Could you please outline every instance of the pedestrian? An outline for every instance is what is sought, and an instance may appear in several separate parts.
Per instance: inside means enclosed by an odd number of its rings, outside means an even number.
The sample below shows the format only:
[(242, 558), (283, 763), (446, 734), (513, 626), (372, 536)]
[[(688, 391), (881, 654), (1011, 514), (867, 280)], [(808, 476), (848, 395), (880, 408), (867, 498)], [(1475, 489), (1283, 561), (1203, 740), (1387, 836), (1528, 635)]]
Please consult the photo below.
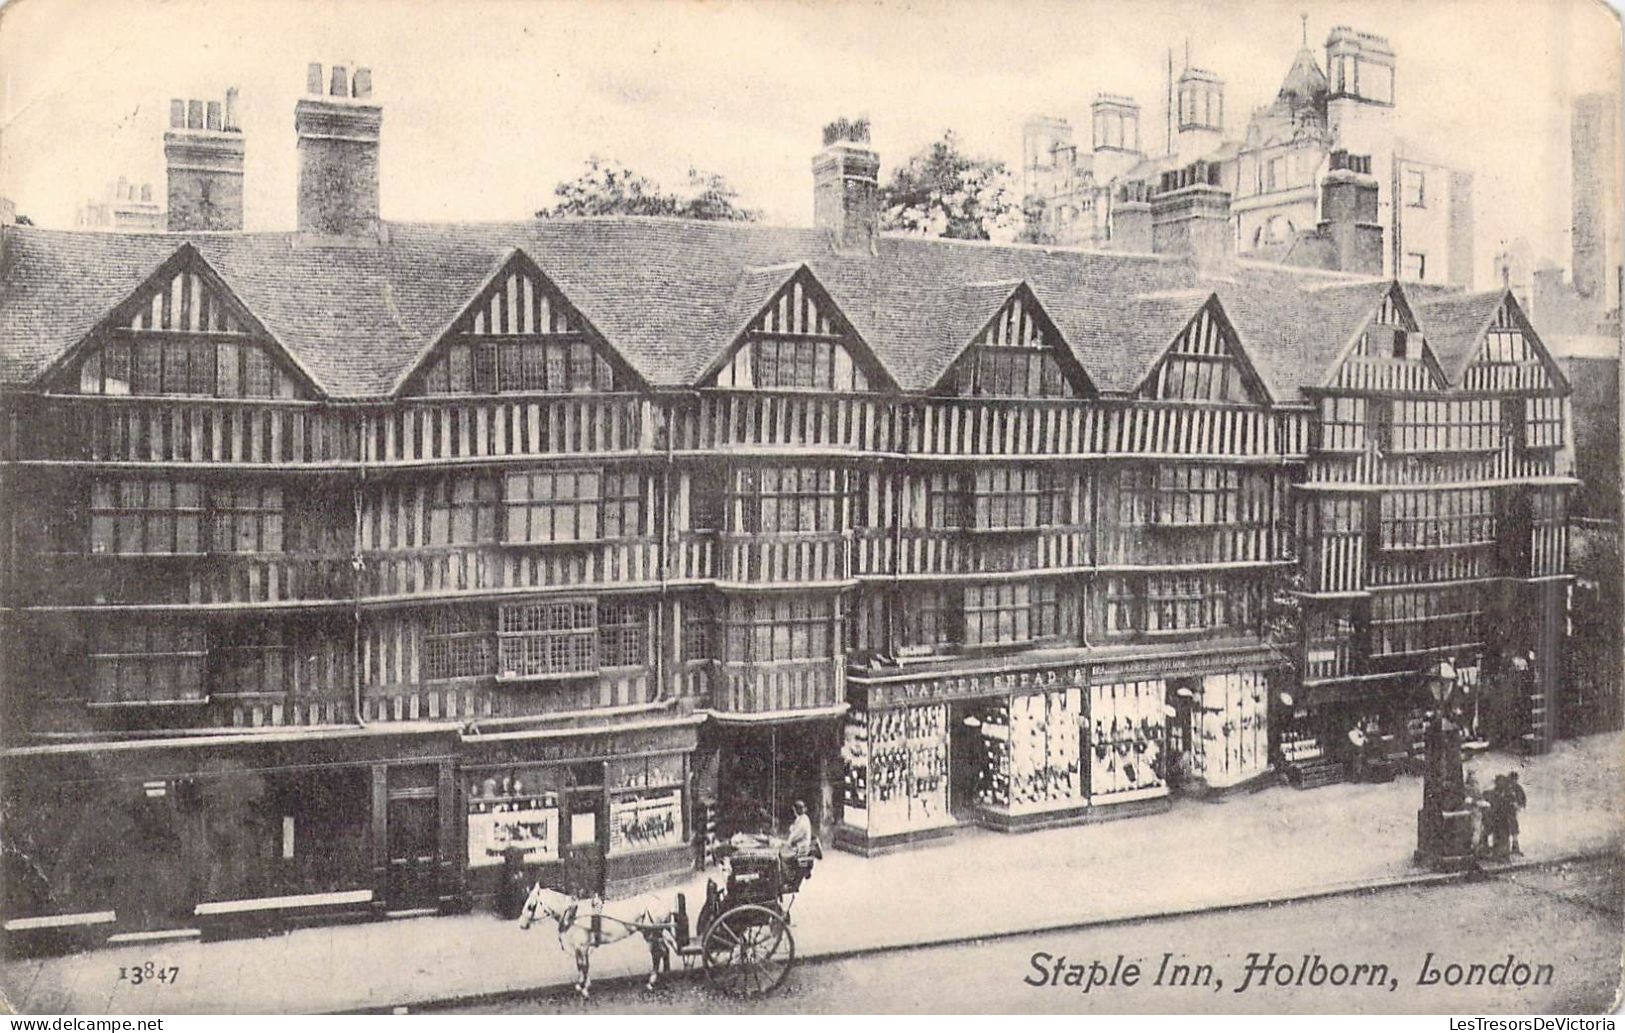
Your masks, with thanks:
[(1352, 757), (1353, 765), (1351, 780), (1362, 783), (1365, 779), (1367, 736), (1365, 730), (1365, 722), (1361, 719), (1349, 731), (1347, 735), (1348, 740), (1352, 747)]
[(1484, 851), (1487, 845), (1488, 830), (1484, 812), (1488, 804), (1473, 772), (1469, 771), (1465, 775), (1463, 785), (1464, 806), (1469, 813), (1471, 829), (1470, 849), (1475, 855)]
[(1519, 813), (1527, 804), (1527, 797), (1519, 781), (1519, 774), (1515, 771), (1508, 773), (1507, 792), (1508, 799), (1507, 808), (1507, 827), (1511, 855), (1523, 856), (1519, 844)]
[(1505, 774), (1496, 775), (1493, 786), (1488, 795), (1489, 809), (1488, 808), (1490, 849), (1493, 858), (1505, 860), (1509, 854), (1510, 819), (1509, 814), (1512, 803), (1508, 780)]

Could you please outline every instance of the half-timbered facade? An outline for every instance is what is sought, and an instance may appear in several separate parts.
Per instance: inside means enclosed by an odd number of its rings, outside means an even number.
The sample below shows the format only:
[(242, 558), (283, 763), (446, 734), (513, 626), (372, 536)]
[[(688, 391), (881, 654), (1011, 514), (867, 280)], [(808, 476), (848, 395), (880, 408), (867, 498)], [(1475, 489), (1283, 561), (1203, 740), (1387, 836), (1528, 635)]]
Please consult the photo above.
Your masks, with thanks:
[[(154, 928), (270, 909), (447, 909), (492, 896), (517, 868), (571, 887), (619, 890), (689, 870), (704, 835), (779, 823), (799, 798), (850, 847), (870, 852), (973, 822), (1005, 828), (1123, 816), (1164, 806), (1172, 788), (1222, 790), (1264, 774), (1298, 743), (1381, 697), (1403, 711), (1410, 672), (1437, 654), (1534, 658), (1532, 735), (1556, 656), (1555, 581), (1563, 576), (1562, 381), (1511, 298), (1410, 297), (1396, 284), (1238, 266), (1216, 275), (1179, 256), (1104, 254), (854, 234), (850, 220), (809, 230), (612, 217), (481, 225), (390, 224), (352, 233), (88, 234), (7, 227), (0, 238), (0, 371), (4, 384), (6, 767), (16, 793), (4, 830), (33, 869), (7, 875), (10, 915), (115, 912), (119, 926)], [(147, 879), (87, 880), (91, 857), (114, 843)], [(109, 840), (52, 823), (66, 808), (108, 815)], [(1529, 641), (1489, 633), (1502, 620)]]

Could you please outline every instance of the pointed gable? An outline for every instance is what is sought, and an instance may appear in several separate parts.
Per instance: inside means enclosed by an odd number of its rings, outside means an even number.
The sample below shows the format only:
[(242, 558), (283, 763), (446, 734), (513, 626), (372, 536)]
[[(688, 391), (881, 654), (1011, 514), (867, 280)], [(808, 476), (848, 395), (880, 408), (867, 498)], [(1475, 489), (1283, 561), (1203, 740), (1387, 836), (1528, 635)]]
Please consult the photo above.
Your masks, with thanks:
[(893, 379), (823, 285), (806, 265), (745, 269), (723, 314), (722, 333), (734, 333), (730, 346), (701, 374), (698, 385), (738, 389), (864, 391), (894, 387)]
[(1094, 395), (1094, 385), (1027, 283), (966, 284), (946, 313), (945, 333), (958, 354), (935, 384), (938, 391), (963, 396), (981, 396), (1070, 398)]
[(53, 389), (88, 394), (139, 395), (178, 395), (243, 398), (309, 398), (321, 393), (306, 369), (277, 343), (203, 256), (191, 244), (183, 244), (136, 288), (110, 310), (75, 348), (64, 354), (43, 377)]
[(640, 383), (636, 374), (523, 251), (515, 249), (490, 276), (483, 287), (401, 378), (398, 387), (406, 394), (458, 394), (607, 392), (631, 389)]
[(1139, 386), (1137, 393), (1141, 398), (1262, 403), (1268, 402), (1268, 392), (1252, 363), (1243, 350), (1237, 333), (1216, 296), (1210, 296), (1174, 338)]
[(1349, 345), (1328, 386), (1360, 390), (1401, 391), (1437, 391), (1447, 386), (1444, 374), (1425, 338), (1400, 284), (1392, 282), (1377, 305), (1369, 314)]
[(1511, 292), (1499, 290), (1481, 294), (1439, 298), (1422, 307), (1429, 339), (1437, 343), (1445, 371), (1453, 384), (1467, 391), (1543, 391), (1566, 393), (1569, 388), (1565, 377), (1540, 340)]

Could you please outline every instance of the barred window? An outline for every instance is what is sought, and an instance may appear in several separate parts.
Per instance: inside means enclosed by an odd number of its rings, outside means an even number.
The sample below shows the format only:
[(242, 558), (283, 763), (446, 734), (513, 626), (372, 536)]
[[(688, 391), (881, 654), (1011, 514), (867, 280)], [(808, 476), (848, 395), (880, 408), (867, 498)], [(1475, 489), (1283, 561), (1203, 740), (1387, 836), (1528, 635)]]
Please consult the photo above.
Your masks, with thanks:
[(1526, 399), (1527, 409), (1524, 444), (1531, 448), (1561, 447), (1564, 441), (1564, 419), (1565, 399), (1558, 397), (1533, 396)]
[(1476, 586), (1452, 586), (1447, 588), (1410, 590), (1376, 593), (1372, 603), (1372, 648), (1375, 655), (1397, 655), (1474, 645), (1484, 641), (1483, 612), (1484, 593)]
[(964, 637), (964, 606), (963, 591), (956, 588), (929, 588), (904, 595), (900, 614), (899, 643), (905, 647), (934, 647), (960, 644)]
[(966, 587), (964, 594), (965, 644), (973, 646), (1021, 642), (1054, 636), (1058, 631), (1058, 591), (1054, 582), (1027, 583), (1023, 582)]
[(972, 497), (966, 477), (953, 473), (935, 473), (930, 475), (926, 485), (928, 526), (937, 529), (961, 528), (967, 526), (972, 514)]
[(1359, 451), (1364, 447), (1366, 422), (1366, 400), (1362, 398), (1333, 396), (1321, 399), (1321, 434), (1320, 449), (1327, 451)]
[(1156, 522), (1165, 525), (1207, 525), (1228, 523), (1236, 521), (1239, 509), (1241, 480), (1239, 471), (1233, 468), (1208, 465), (1165, 465), (1157, 468), (1157, 497)]
[(1156, 511), (1155, 494), (1155, 470), (1139, 467), (1126, 467), (1118, 470), (1116, 486), (1118, 524), (1125, 526), (1142, 526), (1152, 522)]
[(1129, 634), (1139, 629), (1137, 606), (1138, 601), (1135, 584), (1131, 579), (1120, 577), (1109, 577), (1106, 583), (1105, 608), (1105, 630), (1108, 635)]
[(219, 397), (293, 397), (297, 394), (294, 380), (274, 361), (263, 345), (245, 341), (173, 340), (110, 340), (86, 354), (80, 364), (78, 390), (82, 394), (128, 395), (185, 395)]
[(780, 598), (735, 600), (731, 607), (728, 632), (729, 661), (756, 663), (827, 658), (833, 655), (833, 603), (830, 599)]
[(735, 494), (740, 506), (740, 530), (749, 533), (831, 532), (841, 530), (842, 510), (845, 499), (844, 470), (793, 467), (740, 468), (736, 473)]
[(599, 659), (603, 667), (641, 666), (648, 662), (648, 610), (641, 602), (600, 602), (598, 611)]
[(1424, 549), (1492, 543), (1495, 537), (1493, 498), (1489, 489), (1458, 489), (1428, 492), (1389, 492), (1381, 497), (1381, 542), (1385, 549)]
[(717, 659), (717, 626), (715, 610), (709, 601), (698, 597), (692, 597), (683, 602), (683, 623), (682, 658), (684, 662), (699, 662)]
[(595, 673), (598, 667), (597, 605), (593, 600), (559, 600), (502, 606), (499, 611), (498, 644), (500, 677), (512, 679), (530, 677)]
[(1033, 469), (995, 468), (975, 471), (975, 526), (989, 529), (1034, 527), (1039, 525), (1039, 500), (1043, 492), (1038, 471)]
[(1321, 525), (1321, 533), (1326, 534), (1346, 534), (1363, 532), (1363, 506), (1359, 500), (1343, 498), (1327, 497), (1319, 501)]
[(91, 552), (98, 554), (138, 555), (171, 554), (200, 554), (203, 550), (202, 532), (203, 506), (201, 487), (194, 483), (158, 481), (101, 481), (93, 484), (91, 503)]
[(486, 676), (494, 672), (495, 645), (493, 639), (492, 613), (488, 608), (459, 606), (442, 608), (433, 612), (427, 623), (424, 647), (424, 679), (434, 681)]
[(536, 341), (483, 341), (453, 344), (424, 371), (423, 390), (425, 394), (485, 394), (523, 392), (541, 393), (608, 392), (618, 389), (613, 367), (588, 341), (577, 339)]
[(602, 537), (606, 539), (637, 538), (643, 531), (643, 479), (641, 475), (631, 472), (607, 471), (603, 476)]
[(432, 546), (478, 544), (494, 542), (496, 538), (497, 488), (495, 480), (468, 478), (447, 478), (431, 482), (427, 489), (428, 528), (425, 545)]
[[(604, 499), (604, 474), (594, 471), (548, 471), (509, 473), (505, 482), (505, 541), (512, 543), (589, 541), (601, 538), (600, 514)], [(622, 506), (616, 513), (617, 522), (624, 520), (629, 505), (635, 521), (638, 502), (619, 495), (616, 503)], [(616, 483), (617, 492), (625, 489), (628, 481), (618, 478)]]
[(146, 623), (101, 620), (91, 623), (91, 659), (93, 674), (91, 702), (101, 704), (201, 702), (207, 698), (202, 683), (207, 652), (204, 628), (200, 626), (160, 622)]
[(281, 488), (273, 486), (236, 485), (214, 487), (211, 492), (212, 527), (210, 545), (211, 551), (233, 553), (275, 553), (283, 551), (283, 493)]
[(231, 696), (278, 695), (285, 693), (290, 687), (289, 667), (293, 659), (293, 649), (283, 625), (264, 621), (252, 621), (218, 632), (208, 651), (214, 694)]
[(836, 366), (840, 345), (832, 341), (761, 338), (751, 342), (754, 381), (756, 386), (764, 388), (804, 388), (833, 389), (838, 381)]
[(1145, 630), (1149, 632), (1198, 630), (1216, 627), (1230, 622), (1228, 596), (1221, 580), (1200, 575), (1157, 575), (1146, 578)]

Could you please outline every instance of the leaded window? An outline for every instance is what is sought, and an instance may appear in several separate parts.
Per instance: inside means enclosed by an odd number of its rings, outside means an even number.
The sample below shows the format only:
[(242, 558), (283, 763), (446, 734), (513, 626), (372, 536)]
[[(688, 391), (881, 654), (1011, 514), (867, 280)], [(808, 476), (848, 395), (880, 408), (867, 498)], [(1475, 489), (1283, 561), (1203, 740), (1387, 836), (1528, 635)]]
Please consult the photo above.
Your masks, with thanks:
[(600, 665), (604, 667), (642, 666), (648, 662), (648, 608), (640, 602), (604, 601), (599, 604), (598, 621)]
[(103, 705), (202, 702), (207, 698), (202, 683), (207, 652), (203, 626), (162, 621), (140, 622), (101, 620), (91, 623), (92, 702)]
[(500, 608), (498, 629), (499, 677), (509, 679), (596, 673), (598, 666), (597, 607), (595, 601), (574, 599), (505, 605)]
[(204, 511), (202, 489), (197, 483), (184, 482), (127, 480), (96, 482), (92, 487), (91, 510), (91, 552), (97, 554), (136, 555), (196, 555), (205, 551), (202, 532)]
[(425, 680), (436, 681), (480, 677), (493, 673), (495, 653), (492, 614), (487, 607), (454, 606), (441, 608), (433, 612), (427, 623), (424, 645), (423, 675)]

